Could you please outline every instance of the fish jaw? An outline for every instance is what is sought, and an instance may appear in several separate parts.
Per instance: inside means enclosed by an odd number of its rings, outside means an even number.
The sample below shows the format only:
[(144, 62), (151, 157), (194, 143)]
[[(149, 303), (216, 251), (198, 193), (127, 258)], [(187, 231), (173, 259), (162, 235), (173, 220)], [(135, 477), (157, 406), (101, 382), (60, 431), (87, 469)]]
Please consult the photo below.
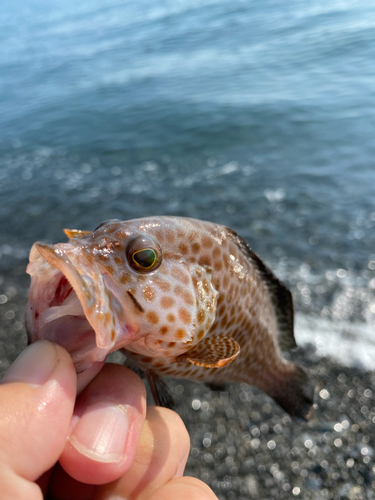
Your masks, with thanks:
[(77, 371), (84, 371), (95, 362), (104, 360), (107, 354), (138, 339), (139, 327), (130, 299), (116, 297), (106, 285), (99, 268), (92, 259), (88, 260), (81, 246), (71, 243), (52, 245), (36, 242), (30, 251), (30, 262), (26, 270), (31, 276), (31, 284), (28, 303), (26, 309), (26, 326), (30, 343), (43, 338), (59, 344), (66, 348), (71, 355)]

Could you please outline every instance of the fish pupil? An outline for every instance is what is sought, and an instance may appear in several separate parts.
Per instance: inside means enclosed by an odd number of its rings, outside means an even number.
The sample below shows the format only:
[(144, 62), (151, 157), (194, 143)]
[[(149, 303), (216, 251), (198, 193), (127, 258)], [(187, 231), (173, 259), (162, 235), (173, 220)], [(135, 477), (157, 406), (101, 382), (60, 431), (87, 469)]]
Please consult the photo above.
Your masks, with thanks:
[(146, 248), (148, 249), (143, 249), (135, 252), (132, 257), (135, 264), (145, 269), (149, 269), (150, 268), (155, 264), (156, 260), (156, 254), (154, 250), (150, 248)]

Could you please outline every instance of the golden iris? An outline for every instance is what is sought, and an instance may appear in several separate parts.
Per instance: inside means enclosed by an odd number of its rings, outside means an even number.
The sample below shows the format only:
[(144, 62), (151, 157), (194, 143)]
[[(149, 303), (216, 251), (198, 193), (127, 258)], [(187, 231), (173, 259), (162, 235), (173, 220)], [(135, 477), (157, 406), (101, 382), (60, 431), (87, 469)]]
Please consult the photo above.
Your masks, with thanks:
[(162, 258), (161, 248), (150, 236), (138, 236), (132, 239), (128, 245), (126, 253), (129, 264), (136, 272), (143, 273), (154, 271), (160, 266)]
[(135, 264), (142, 267), (142, 268), (147, 269), (151, 268), (155, 263), (157, 259), (157, 257), (155, 251), (151, 248), (145, 248), (147, 249), (139, 250), (133, 253), (132, 258)]

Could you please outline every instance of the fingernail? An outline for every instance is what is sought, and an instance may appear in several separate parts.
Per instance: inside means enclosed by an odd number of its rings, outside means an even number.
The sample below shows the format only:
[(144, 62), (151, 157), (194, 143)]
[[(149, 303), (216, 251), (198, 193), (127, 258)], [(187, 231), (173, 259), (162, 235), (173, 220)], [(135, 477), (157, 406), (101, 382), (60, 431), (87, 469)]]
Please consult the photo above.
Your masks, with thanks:
[(37, 386), (44, 384), (49, 378), (53, 372), (58, 361), (58, 355), (56, 349), (53, 344), (45, 340), (41, 340), (28, 346), (17, 358), (3, 378), (2, 383), (17, 382), (22, 382)]
[(84, 412), (70, 437), (71, 444), (81, 453), (99, 462), (119, 462), (123, 456), (129, 425), (128, 419), (124, 410), (121, 406), (113, 404), (109, 401), (106, 401), (90, 405)]

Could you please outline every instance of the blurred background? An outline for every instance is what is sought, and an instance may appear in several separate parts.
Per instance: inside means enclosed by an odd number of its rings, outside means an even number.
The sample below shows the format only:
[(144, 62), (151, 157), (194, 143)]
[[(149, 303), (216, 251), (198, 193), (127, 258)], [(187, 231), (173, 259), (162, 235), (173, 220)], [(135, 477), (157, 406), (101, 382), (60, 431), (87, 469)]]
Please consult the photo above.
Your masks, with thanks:
[[(361, 401), (375, 382), (375, 266), (375, 4), (369, 0), (262, 0), (125, 0), (55, 1), (37, 0), (1, 1), (0, 14), (0, 369), (2, 374), (26, 343), (23, 319), (29, 281), (25, 271), (29, 249), (34, 241), (64, 242), (63, 228), (93, 229), (106, 218), (126, 219), (155, 214), (187, 216), (215, 221), (236, 230), (291, 289), (295, 299), (297, 317), (296, 336), (308, 363), (314, 361), (326, 381), (341, 376), (342, 398), (354, 389), (352, 403), (364, 407)], [(320, 472), (310, 467), (276, 476), (281, 470), (259, 464), (255, 458), (259, 436), (251, 432), (246, 458), (253, 460), (242, 475), (235, 461), (236, 452), (212, 452), (212, 436), (221, 432), (208, 430), (201, 404), (223, 407), (224, 428), (234, 417), (226, 414), (228, 393), (216, 396), (188, 385), (176, 385), (177, 397), (184, 391), (192, 397), (181, 413), (202, 412), (202, 419), (191, 423), (193, 450), (189, 469), (213, 486), (220, 498), (260, 498), (274, 485), (273, 498), (371, 498), (371, 484), (375, 486), (372, 459), (357, 464), (357, 458), (370, 457), (375, 411), (373, 399), (356, 417), (332, 415), (349, 434), (364, 416), (368, 419), (366, 453), (353, 455), (349, 439), (347, 457), (331, 438), (330, 452), (341, 453), (350, 481), (341, 470), (331, 472), (319, 462)], [(307, 456), (320, 443), (302, 436), (298, 438)], [(240, 388), (232, 407), (246, 403), (250, 389)], [(322, 391), (319, 396), (322, 409), (331, 397)], [(269, 439), (263, 442), (269, 457), (275, 452)], [(227, 466), (221, 477), (216, 462)], [(266, 435), (278, 424), (268, 424)]]

